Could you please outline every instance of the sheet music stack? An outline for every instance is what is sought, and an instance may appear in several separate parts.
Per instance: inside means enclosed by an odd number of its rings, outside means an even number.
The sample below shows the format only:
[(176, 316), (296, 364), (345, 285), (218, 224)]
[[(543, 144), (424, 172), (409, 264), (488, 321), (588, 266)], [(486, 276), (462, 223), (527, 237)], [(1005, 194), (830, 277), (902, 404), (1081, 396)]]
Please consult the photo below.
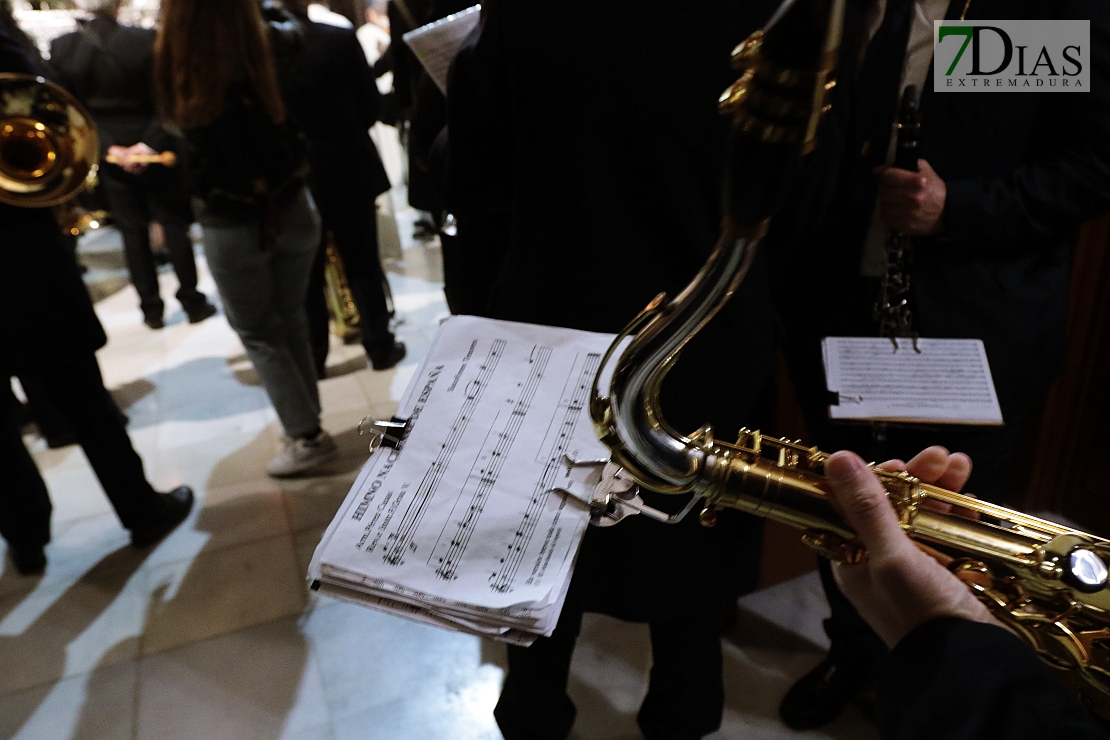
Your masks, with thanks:
[(608, 454), (594, 436), (587, 409), (591, 385), (612, 336), (469, 317), (451, 317), (441, 326), (430, 351), (407, 388), (396, 417), (408, 421), (395, 448), (381, 446), (369, 459), (315, 552), (308, 576), (322, 593), (430, 624), (519, 644), (529, 644), (539, 635), (551, 635), (562, 608), (578, 548), (589, 519), (588, 502), (601, 467), (570, 462), (604, 459)]

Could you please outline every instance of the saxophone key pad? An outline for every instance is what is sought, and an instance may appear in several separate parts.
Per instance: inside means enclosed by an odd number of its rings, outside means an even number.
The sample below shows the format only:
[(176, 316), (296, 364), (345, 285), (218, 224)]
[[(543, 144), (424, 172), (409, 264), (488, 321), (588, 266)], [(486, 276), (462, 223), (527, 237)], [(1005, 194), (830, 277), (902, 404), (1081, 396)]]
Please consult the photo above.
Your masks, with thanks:
[(1092, 593), (1105, 589), (1110, 579), (1110, 571), (1102, 558), (1092, 550), (1081, 547), (1071, 551), (1067, 557), (1064, 569), (1064, 581), (1079, 590), (1086, 593)]

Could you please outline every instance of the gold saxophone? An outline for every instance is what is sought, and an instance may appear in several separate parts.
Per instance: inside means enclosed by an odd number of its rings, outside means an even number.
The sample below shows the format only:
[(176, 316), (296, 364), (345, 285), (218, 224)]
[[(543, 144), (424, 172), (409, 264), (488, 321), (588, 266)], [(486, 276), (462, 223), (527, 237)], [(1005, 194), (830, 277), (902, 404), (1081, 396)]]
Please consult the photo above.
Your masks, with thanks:
[[(692, 495), (691, 505), (701, 498), (701, 523), (712, 526), (720, 509), (737, 509), (799, 528), (804, 541), (828, 557), (857, 563), (866, 557), (855, 534), (830, 502), (822, 466), (829, 455), (816, 449), (744, 429), (734, 444), (717, 441), (708, 425), (685, 437), (666, 423), (659, 401), (661, 383), (683, 347), (727, 301), (746, 272), (771, 215), (780, 207), (786, 188), (804, 156), (813, 148), (819, 118), (827, 110), (845, 0), (799, 0), (785, 3), (766, 27), (736, 48), (732, 61), (744, 74), (721, 98), (721, 110), (733, 118), (722, 234), (709, 259), (691, 283), (674, 299), (660, 294), (614, 341), (601, 367), (613, 366), (607, 390), (595, 379), (590, 410), (598, 436), (611, 452), (611, 462), (642, 487), (663, 493)], [(1110, 594), (1107, 571), (1110, 541), (924, 483), (907, 474), (875, 470), (908, 536), (956, 556), (937, 554), (991, 611), (1073, 684), (1095, 714), (1110, 718)], [(596, 502), (611, 513), (623, 505), (666, 521), (669, 517), (641, 505), (633, 492)], [(926, 505), (930, 500), (959, 509), (945, 512)]]
[(349, 287), (344, 264), (334, 243), (334, 239), (329, 235), (325, 254), (325, 297), (330, 316), (329, 324), (330, 332), (346, 343), (357, 342), (361, 336), (360, 315)]

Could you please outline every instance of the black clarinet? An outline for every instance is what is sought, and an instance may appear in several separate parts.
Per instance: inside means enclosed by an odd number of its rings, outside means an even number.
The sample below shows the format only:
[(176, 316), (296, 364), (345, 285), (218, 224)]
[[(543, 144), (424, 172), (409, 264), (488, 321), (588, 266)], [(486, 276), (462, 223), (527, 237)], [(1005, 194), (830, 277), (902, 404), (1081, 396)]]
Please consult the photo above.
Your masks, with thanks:
[(919, 105), (919, 94), (916, 86), (910, 85), (905, 88), (901, 101), (897, 126), (897, 143), (894, 166), (901, 169), (918, 172), (917, 157), (921, 124)]
[[(892, 230), (886, 244), (887, 268), (882, 280), (879, 300), (875, 307), (875, 317), (878, 323), (879, 335), (893, 339), (900, 337), (914, 338), (915, 350), (917, 336), (912, 327), (912, 315), (907, 301), (910, 287), (909, 268), (912, 258), (912, 241), (908, 236)], [(918, 92), (916, 86), (910, 85), (905, 88), (902, 96), (897, 125), (897, 139), (894, 166), (900, 169), (917, 172), (920, 119)]]

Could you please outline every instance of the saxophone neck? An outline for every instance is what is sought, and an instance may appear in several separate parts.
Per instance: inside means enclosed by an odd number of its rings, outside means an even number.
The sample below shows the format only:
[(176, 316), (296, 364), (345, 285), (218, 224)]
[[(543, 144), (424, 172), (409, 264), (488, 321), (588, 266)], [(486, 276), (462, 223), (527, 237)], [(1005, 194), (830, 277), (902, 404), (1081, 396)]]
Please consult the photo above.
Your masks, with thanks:
[[(801, 167), (803, 157), (814, 145), (818, 121), (825, 109), (838, 47), (844, 0), (787, 0), (765, 29), (755, 33), (733, 51), (733, 64), (743, 74), (721, 97), (720, 110), (732, 120), (727, 159), (721, 236), (710, 257), (691, 283), (673, 300), (657, 300), (633, 323), (638, 332), (616, 362), (606, 398), (596, 393), (591, 409), (599, 437), (610, 447), (614, 459), (644, 486), (666, 492), (702, 492), (708, 487), (716, 454), (709, 427), (687, 438), (668, 426), (659, 404), (659, 389), (682, 348), (723, 307), (747, 272), (771, 216), (780, 209)], [(631, 327), (617, 339), (618, 344), (632, 333)]]

